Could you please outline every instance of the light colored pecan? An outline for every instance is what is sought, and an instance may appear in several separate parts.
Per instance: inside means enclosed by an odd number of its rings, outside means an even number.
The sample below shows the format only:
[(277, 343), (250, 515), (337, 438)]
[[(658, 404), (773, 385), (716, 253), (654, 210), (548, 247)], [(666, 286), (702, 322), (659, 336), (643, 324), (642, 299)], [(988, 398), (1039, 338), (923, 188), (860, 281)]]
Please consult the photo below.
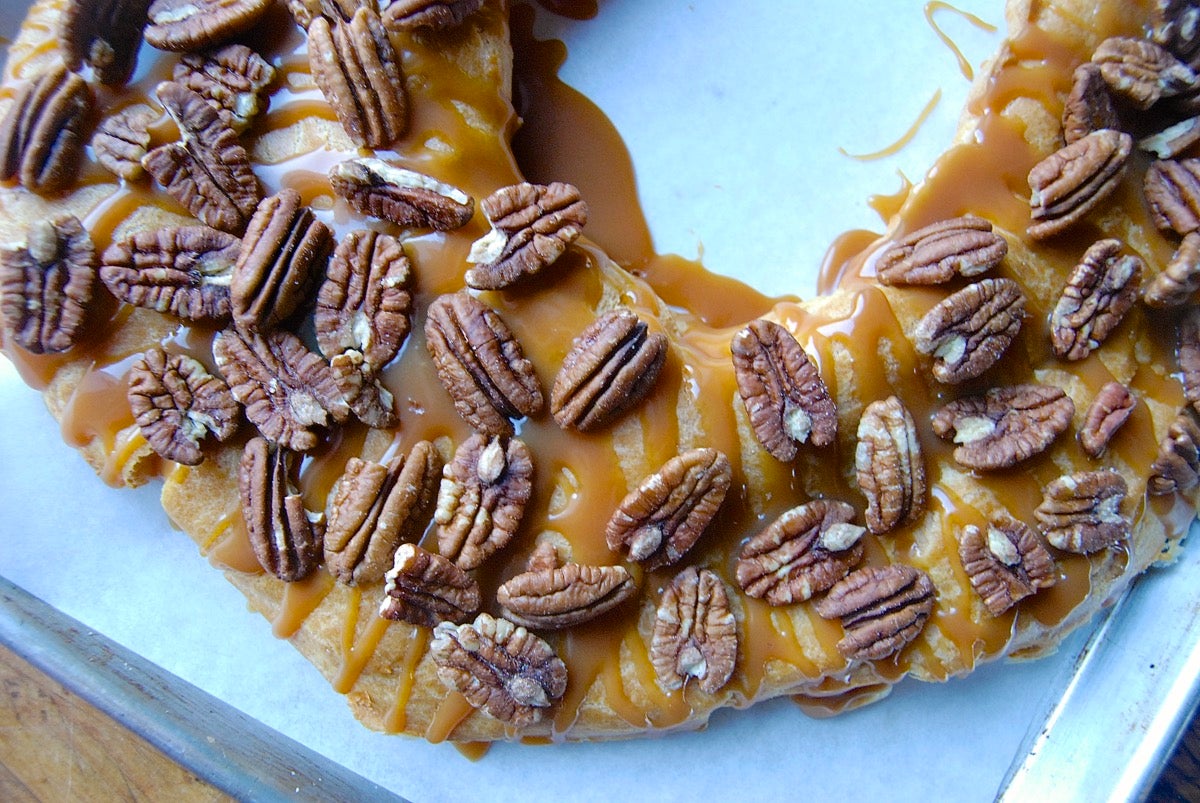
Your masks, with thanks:
[(306, 30), (317, 17), (323, 16), (332, 23), (337, 22), (349, 22), (360, 7), (367, 6), (374, 8), (374, 0), (287, 0), (287, 6), (297, 24), (302, 28)]
[(50, 193), (63, 189), (74, 181), (94, 103), (92, 92), (88, 85), (79, 75), (59, 66), (44, 73), (21, 90), (0, 123), (0, 179), (8, 180), (16, 177), (25, 188), (38, 193)]
[(184, 53), (173, 71), (173, 80), (198, 93), (216, 107), (231, 127), (238, 132), (244, 131), (260, 110), (260, 96), (275, 77), (275, 69), (256, 52), (241, 44), (230, 44), (211, 51), (200, 53)]
[(139, 231), (112, 245), (104, 252), (99, 272), (100, 278), (116, 298), (130, 304), (174, 315), (186, 320), (222, 323), (230, 318), (229, 285), (241, 243), (239, 238), (213, 228), (198, 226)]
[(846, 633), (838, 643), (838, 650), (849, 660), (880, 660), (896, 653), (918, 636), (932, 612), (936, 590), (928, 575), (917, 569), (901, 563), (885, 566), (872, 566), (856, 570), (833, 586), (827, 595), (815, 603), (816, 611), (826, 619), (840, 618)]
[(531, 570), (514, 576), (499, 587), (496, 596), (506, 618), (520, 625), (538, 629), (561, 629), (590, 621), (615, 608), (638, 593), (638, 585), (623, 566), (599, 566), (568, 563), (555, 568)]
[(497, 190), (481, 202), (481, 207), (492, 227), (490, 232), (473, 244), (467, 261), (476, 265), (464, 275), (468, 286), (480, 289), (498, 289), (535, 274), (554, 263), (580, 234), (587, 220), (588, 209), (577, 188), (570, 184), (555, 182), (548, 185), (522, 183)]
[(324, 547), (326, 565), (336, 578), (350, 585), (373, 583), (381, 579), (393, 563), (394, 554), (402, 542), (418, 540), (430, 520), (443, 464), (440, 454), (430, 442), (420, 440), (407, 454), (394, 457), (385, 465), (351, 457), (339, 481), (330, 504)]
[(1087, 554), (1116, 544), (1130, 536), (1130, 522), (1120, 513), (1120, 507), (1127, 494), (1127, 486), (1123, 477), (1114, 471), (1104, 470), (1074, 473), (1062, 476), (1048, 484), (1044, 489), (1042, 502), (1034, 512), (1049, 543), (1064, 551)]
[(1118, 186), (1125, 169), (1132, 146), (1132, 137), (1114, 129), (1102, 129), (1091, 133), (1057, 151), (1033, 167), (1027, 177), (1031, 188), (1031, 212), (1032, 222), (1027, 231), (1035, 239), (1045, 239), (1058, 234), (1070, 227), (1107, 198)]
[(816, 594), (827, 590), (862, 559), (863, 547), (860, 540), (866, 529), (853, 523), (855, 509), (845, 502), (821, 499), (790, 509), (777, 518), (765, 529), (750, 538), (742, 548), (736, 566), (736, 578), (739, 585), (749, 596), (765, 599), (770, 605), (786, 605), (806, 601)]
[(321, 557), (321, 541), (324, 524), (324, 515), (307, 511), (291, 477), (293, 456), (286, 448), (274, 446), (262, 437), (254, 437), (244, 447), (238, 471), (238, 482), (243, 514), (251, 546), (258, 561), (264, 569), (285, 582), (302, 580), (317, 569)]
[(445, 466), (438, 495), (435, 515), (439, 552), (465, 570), (476, 568), (513, 539), (532, 491), (533, 462), (528, 449), (520, 439), (491, 437), (476, 433), (459, 446), (451, 462)]
[(139, 103), (129, 106), (103, 119), (92, 138), (91, 144), (97, 161), (106, 169), (129, 182), (139, 178), (145, 173), (141, 161), (147, 152), (151, 139), (148, 127), (158, 118), (158, 114), (148, 105)]
[(1001, 235), (994, 233), (991, 222), (974, 216), (965, 216), (940, 221), (912, 232), (894, 243), (883, 252), (876, 262), (876, 273), (880, 282), (886, 285), (928, 285), (945, 283), (956, 276), (968, 278), (981, 274), (1000, 264), (1008, 252), (1007, 242)]
[(531, 725), (541, 720), (547, 710), (562, 698), (567, 686), (567, 668), (550, 645), (524, 628), (481, 612), (472, 623), (459, 625), (443, 622), (435, 628), (430, 650), (443, 683), (461, 693), (471, 705), (502, 721), (519, 728)]
[(199, 94), (175, 82), (165, 82), (157, 87), (158, 97), (179, 126), (183, 142), (168, 143), (152, 150), (142, 159), (143, 167), (168, 193), (205, 224), (235, 234), (240, 234), (255, 211), (261, 196), (261, 191), (246, 151), (238, 142), (236, 134), (222, 118), (218, 111)]
[(458, 26), (469, 16), (483, 6), (483, 0), (392, 0), (388, 2), (384, 1), (383, 20), (386, 28), (400, 30), (414, 30), (418, 29), (443, 30)]
[(940, 302), (923, 317), (915, 329), (913, 344), (919, 352), (934, 357), (932, 371), (935, 378), (942, 383), (959, 383), (978, 376), (992, 366), (1003, 354), (1019, 331), (1025, 316), (1025, 298), (1016, 282), (1002, 278), (983, 279), (954, 293)]
[(638, 404), (652, 388), (665, 361), (668, 348), (667, 338), (659, 332), (650, 332), (648, 326), (631, 310), (621, 307), (603, 314), (594, 321), (574, 340), (555, 379), (550, 398), (550, 412), (561, 427), (589, 431), (605, 426)]
[(142, 41), (142, 33), (147, 21), (147, 10), (151, 0), (70, 0), (63, 5), (60, 39), (65, 55), (66, 65), (73, 70), (86, 62), (92, 69), (97, 81), (107, 85), (123, 84), (128, 81), (134, 69), (138, 50)]
[(1151, 39), (1185, 61), (1191, 61), (1200, 49), (1200, 5), (1193, 0), (1156, 0), (1151, 9)]
[(1200, 140), (1200, 116), (1193, 116), (1166, 127), (1161, 130), (1140, 139), (1137, 144), (1140, 150), (1153, 154), (1159, 159), (1173, 159), (1188, 150)]
[(371, 427), (383, 429), (396, 427), (398, 420), (394, 407), (394, 396), (382, 383), (378, 373), (365, 361), (360, 351), (349, 350), (334, 356), (330, 361), (330, 367), (339, 391), (357, 419)]
[(247, 332), (267, 331), (285, 321), (308, 300), (323, 271), (333, 240), (331, 229), (315, 217), (311, 209), (303, 205), (299, 193), (288, 187), (260, 202), (246, 230), (232, 275), (230, 290), (232, 315), (237, 326)]
[(885, 400), (872, 402), (864, 411), (858, 426), (855, 462), (857, 482), (868, 503), (866, 514), (867, 526), (873, 534), (885, 533), (899, 526), (916, 522), (924, 513), (926, 501), (926, 484), (924, 464), (914, 422), (908, 410), (899, 399), (893, 396)]
[(1050, 317), (1051, 341), (1055, 356), (1067, 360), (1079, 360), (1085, 358), (1111, 334), (1137, 299), (1144, 267), (1142, 260), (1135, 255), (1121, 255), (1122, 243), (1114, 239), (1103, 239), (1089, 247), (1080, 263), (1071, 272), (1067, 284)]
[(525, 356), (517, 339), (498, 313), (464, 291), (438, 297), (429, 306), (424, 330), (427, 346), (440, 380), (451, 397), (460, 416), (479, 431), (490, 434), (508, 435), (514, 431), (511, 419), (536, 414), (541, 411), (544, 401), (540, 384), (532, 364)]
[(664, 591), (656, 613), (649, 654), (660, 686), (668, 691), (680, 689), (693, 677), (705, 694), (715, 694), (729, 681), (736, 664), (738, 647), (737, 624), (731, 609), (724, 584), (716, 573), (710, 570), (688, 567), (676, 575)]
[(408, 125), (408, 103), (400, 61), (377, 14), (370, 8), (360, 7), (349, 22), (333, 21), (322, 15), (313, 19), (308, 27), (308, 54), (313, 78), (322, 91), (349, 137), (360, 147), (383, 148), (401, 139)]
[(1180, 319), (1177, 351), (1183, 389), (1185, 399), (1200, 411), (1200, 308), (1190, 307)]
[(1091, 62), (1086, 62), (1075, 69), (1071, 90), (1064, 104), (1062, 124), (1065, 142), (1070, 144), (1098, 130), (1120, 128), (1119, 118), (1106, 82), (1103, 77), (1099, 66)]
[(954, 459), (962, 465), (978, 470), (992, 470), (1010, 467), (1043, 451), (1069, 426), (1075, 411), (1074, 404), (1061, 388), (1034, 384), (1026, 384), (991, 389), (981, 396), (971, 396), (951, 401), (932, 416), (932, 429), (942, 439), (952, 438), (958, 445), (954, 452)]
[(225, 42), (249, 30), (264, 16), (272, 4), (272, 0), (153, 0), (147, 11), (148, 24), (144, 31), (145, 40), (155, 47), (164, 50), (182, 52), (193, 51)]
[(1153, 162), (1147, 170), (1144, 179), (1143, 191), (1151, 210), (1153, 219), (1157, 227), (1164, 231), (1173, 231), (1182, 236), (1200, 228), (1200, 159), (1189, 158), (1180, 160), (1160, 160)]
[(1189, 66), (1176, 58), (1164, 48), (1150, 40), (1130, 37), (1112, 37), (1102, 42), (1092, 56), (1092, 62), (1098, 64), (1102, 75), (1113, 92), (1125, 99), (1138, 109), (1148, 109), (1161, 99), (1181, 94), (1197, 87), (1197, 76)]
[(1057, 579), (1055, 562), (1035, 531), (1024, 523), (1006, 516), (991, 523), (984, 529), (972, 524), (962, 528), (959, 543), (959, 556), (972, 586), (993, 616), (999, 616), (1018, 602), (1042, 589), (1054, 585)]
[(393, 567), (385, 574), (385, 597), (378, 612), (381, 617), (432, 628), (442, 622), (463, 623), (477, 612), (482, 602), (479, 586), (473, 578), (446, 558), (422, 549), (414, 544), (405, 543), (396, 550)]
[(1158, 308), (1179, 307), (1188, 303), (1197, 289), (1200, 289), (1200, 232), (1192, 231), (1185, 236), (1167, 266), (1150, 281), (1143, 294), (1143, 301), (1149, 306)]
[(781, 325), (762, 319), (752, 322), (732, 337), (731, 352), (738, 389), (757, 439), (771, 455), (784, 462), (792, 460), (798, 451), (798, 445), (811, 440), (815, 446), (828, 446), (837, 438), (837, 409), (815, 365), (792, 335)]
[(472, 218), (475, 202), (466, 192), (427, 175), (394, 165), (374, 157), (361, 157), (340, 162), (329, 170), (329, 181), (335, 193), (346, 200), (350, 207), (362, 214), (393, 222), (399, 226), (449, 231), (462, 227)]
[(213, 354), (235, 397), (245, 408), (247, 417), (263, 435), (289, 449), (303, 452), (314, 448), (321, 442), (316, 428), (326, 428), (346, 420), (350, 410), (339, 392), (328, 365), (317, 355), (309, 351), (301, 339), (289, 332), (280, 330), (265, 335), (244, 335), (233, 329), (227, 329), (217, 335), (213, 342)]
[(732, 480), (732, 469), (726, 456), (715, 448), (700, 448), (687, 451), (667, 461), (660, 470), (645, 479), (623, 499), (606, 526), (606, 542), (612, 551), (627, 551), (629, 559), (643, 564), (649, 570), (676, 563), (696, 542), (712, 521), (723, 502)]
[(1084, 414), (1084, 422), (1079, 431), (1078, 437), (1082, 450), (1092, 458), (1099, 458), (1116, 432), (1128, 419), (1136, 405), (1136, 399), (1126, 387), (1119, 382), (1111, 381), (1102, 386)]
[(1151, 472), (1147, 482), (1147, 491), (1152, 495), (1164, 495), (1189, 490), (1200, 484), (1200, 429), (1192, 412), (1186, 409), (1179, 413), (1168, 429), (1167, 434), (1159, 445), (1158, 455), (1151, 467)]
[(200, 442), (209, 433), (218, 441), (225, 441), (237, 431), (240, 409), (224, 381), (210, 374), (200, 362), (186, 355), (170, 354), (155, 346), (143, 354), (131, 367), (127, 395), (134, 418), (147, 442), (162, 457), (184, 465), (198, 465), (205, 459)]
[(28, 226), (25, 244), (0, 249), (0, 319), (8, 340), (33, 353), (62, 352), (72, 347), (82, 331), (96, 278), (95, 256), (92, 240), (78, 219), (68, 214), (47, 220), (36, 220)]

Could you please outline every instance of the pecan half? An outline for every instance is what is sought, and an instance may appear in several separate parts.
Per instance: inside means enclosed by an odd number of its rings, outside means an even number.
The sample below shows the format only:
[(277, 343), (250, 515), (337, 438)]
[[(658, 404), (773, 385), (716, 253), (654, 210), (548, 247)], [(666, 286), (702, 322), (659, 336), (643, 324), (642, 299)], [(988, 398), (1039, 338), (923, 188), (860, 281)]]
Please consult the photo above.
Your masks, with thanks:
[(330, 361), (330, 367), (339, 391), (356, 417), (367, 426), (382, 429), (396, 427), (398, 420), (394, 407), (394, 396), (382, 383), (378, 374), (364, 359), (362, 353), (355, 350), (348, 350), (333, 357)]
[(1134, 255), (1121, 255), (1122, 243), (1114, 239), (1103, 239), (1089, 247), (1080, 263), (1074, 268), (1050, 318), (1052, 348), (1056, 356), (1067, 361), (1084, 359), (1111, 334), (1137, 299), (1144, 267), (1142, 260)]
[(245, 408), (247, 417), (263, 435), (289, 449), (303, 452), (315, 448), (320, 441), (316, 428), (326, 428), (346, 420), (350, 410), (339, 392), (328, 365), (294, 334), (281, 330), (262, 335), (244, 335), (233, 329), (227, 329), (217, 335), (213, 342), (213, 354), (235, 397)]
[(1158, 0), (1153, 5), (1151, 11), (1151, 39), (1182, 59), (1190, 61), (1200, 50), (1200, 6), (1193, 0)]
[(910, 233), (887, 248), (875, 263), (878, 280), (885, 285), (929, 285), (945, 283), (958, 275), (968, 279), (998, 266), (1007, 254), (1008, 246), (1004, 237), (993, 232), (992, 224), (988, 221), (974, 216), (964, 216), (940, 221)]
[(1127, 494), (1127, 486), (1123, 477), (1114, 471), (1103, 470), (1061, 476), (1045, 487), (1043, 501), (1034, 512), (1049, 543), (1064, 551), (1087, 554), (1114, 545), (1128, 537), (1131, 523), (1120, 513), (1120, 506)]
[(426, 344), (441, 382), (451, 397), (460, 416), (479, 431), (490, 434), (508, 435), (514, 431), (511, 419), (540, 413), (544, 402), (541, 387), (531, 362), (526, 359), (518, 341), (498, 313), (464, 291), (441, 296), (429, 305), (424, 329)]
[(533, 462), (528, 449), (520, 439), (489, 438), (477, 432), (459, 446), (451, 462), (445, 466), (438, 495), (435, 515), (439, 552), (465, 570), (476, 568), (511, 541), (515, 535), (532, 491)]
[(407, 454), (394, 457), (385, 465), (350, 457), (332, 499), (325, 536), (324, 550), (327, 567), (336, 578), (350, 585), (371, 583), (380, 580), (392, 565), (395, 553), (402, 542), (418, 540), (430, 520), (442, 468), (442, 457), (430, 442), (420, 441)]
[(1143, 301), (1149, 306), (1157, 308), (1179, 307), (1188, 303), (1197, 289), (1200, 289), (1200, 232), (1190, 232), (1183, 239), (1169, 263), (1147, 286), (1143, 294)]
[(216, 107), (228, 124), (237, 132), (243, 132), (260, 110), (260, 96), (275, 77), (275, 69), (256, 52), (241, 44), (230, 44), (209, 52), (184, 54), (174, 69), (173, 80), (198, 93)]
[(272, 0), (153, 0), (147, 11), (148, 24), (144, 31), (145, 40), (155, 47), (163, 50), (183, 52), (196, 50), (226, 41), (249, 30), (264, 16), (272, 4)]
[(239, 238), (216, 229), (199, 226), (139, 231), (105, 249), (99, 273), (100, 278), (116, 298), (130, 304), (174, 315), (186, 320), (222, 323), (230, 318), (229, 284), (241, 245)]
[(435, 628), (430, 650), (443, 683), (461, 693), (473, 707), (480, 709), (495, 718), (520, 728), (536, 723), (565, 693), (567, 682), (567, 667), (547, 643), (517, 624), (482, 613), (470, 624), (455, 625), (446, 621)]
[(385, 597), (378, 614), (387, 619), (404, 621), (420, 626), (434, 628), (441, 622), (463, 623), (477, 612), (482, 602), (481, 594), (477, 581), (446, 558), (407, 543), (401, 545), (395, 553), (394, 565), (385, 575)]
[(483, 6), (483, 0), (392, 0), (383, 11), (384, 26), (390, 29), (413, 30), (417, 29), (442, 30), (458, 26), (469, 16)]
[(179, 126), (183, 141), (160, 146), (143, 157), (143, 167), (168, 193), (205, 224), (235, 234), (240, 234), (255, 211), (261, 196), (258, 181), (251, 168), (247, 152), (238, 142), (236, 134), (222, 118), (219, 112), (199, 94), (175, 82), (165, 82), (157, 87), (158, 97)]
[(847, 574), (862, 559), (863, 549), (860, 539), (867, 529), (852, 523), (856, 511), (850, 504), (834, 500), (815, 500), (806, 504), (790, 509), (776, 519), (765, 529), (750, 538), (742, 548), (736, 566), (736, 578), (739, 585), (749, 596), (763, 599), (772, 605), (787, 605), (808, 600), (815, 594), (825, 591)]
[(732, 469), (727, 457), (716, 449), (701, 448), (687, 451), (667, 461), (660, 470), (645, 479), (623, 499), (606, 526), (606, 542), (613, 551), (627, 551), (629, 559), (643, 564), (648, 571), (676, 563), (694, 544), (712, 521), (723, 502), (732, 480)]
[(17, 178), (24, 187), (39, 194), (53, 192), (67, 187), (75, 178), (94, 102), (91, 89), (79, 75), (59, 66), (48, 71), (21, 90), (0, 124), (0, 179), (7, 180)]
[(815, 446), (827, 446), (837, 439), (837, 409), (815, 365), (792, 335), (781, 325), (761, 319), (752, 322), (732, 338), (731, 351), (738, 389), (757, 439), (770, 454), (784, 462), (793, 460), (799, 445), (811, 440)]
[(148, 127), (158, 118), (158, 114), (148, 105), (139, 103), (125, 108), (118, 112), (103, 119), (92, 138), (91, 144), (97, 161), (106, 169), (119, 177), (132, 181), (141, 177), (145, 172), (141, 161), (147, 152), (151, 139)]
[(715, 694), (729, 681), (736, 664), (738, 641), (736, 620), (731, 610), (724, 584), (716, 573), (710, 570), (688, 567), (675, 576), (664, 592), (656, 613), (649, 654), (660, 686), (668, 691), (681, 688), (688, 680), (695, 678), (704, 694)]
[(299, 193), (288, 187), (260, 202), (246, 230), (232, 276), (230, 290), (232, 312), (235, 323), (246, 332), (268, 331), (286, 320), (308, 300), (323, 270), (333, 239), (331, 229), (315, 217), (311, 209), (303, 205)]
[(70, 0), (63, 6), (60, 36), (67, 66), (74, 69), (86, 62), (93, 70), (96, 80), (105, 85), (125, 84), (132, 74), (141, 42), (150, 0)]
[(134, 418), (147, 442), (162, 457), (184, 465), (198, 465), (205, 459), (199, 442), (210, 433), (217, 441), (226, 441), (237, 430), (240, 409), (224, 381), (210, 374), (200, 362), (186, 355), (169, 355), (159, 347), (147, 351), (131, 366), (128, 391), (128, 399)]
[(1137, 145), (1140, 150), (1153, 154), (1160, 159), (1172, 159), (1187, 151), (1200, 140), (1200, 116), (1193, 116), (1139, 139)]
[(597, 566), (568, 563), (560, 567), (527, 571), (513, 577), (500, 586), (497, 592), (497, 599), (506, 617), (517, 624), (536, 629), (561, 629), (592, 620), (617, 607), (637, 593), (638, 585), (623, 566)]
[(1112, 90), (1140, 110), (1148, 109), (1162, 98), (1175, 96), (1196, 88), (1197, 76), (1190, 67), (1176, 58), (1164, 48), (1150, 40), (1130, 37), (1112, 37), (1102, 42), (1092, 56), (1092, 61), (1099, 65), (1103, 77)]
[(825, 597), (814, 604), (817, 612), (826, 619), (840, 618), (846, 634), (838, 643), (838, 650), (849, 660), (880, 660), (896, 653), (918, 636), (932, 612), (935, 590), (929, 576), (916, 568), (901, 563), (885, 566), (873, 566), (856, 570), (833, 586)]
[(324, 16), (316, 16), (308, 26), (308, 52), (312, 76), (330, 104), (349, 137), (360, 147), (383, 148), (399, 140), (408, 126), (408, 104), (400, 61), (377, 14), (368, 7), (357, 8), (350, 22), (332, 21)]
[(1189, 158), (1180, 160), (1159, 160), (1152, 163), (1144, 176), (1143, 193), (1151, 209), (1153, 219), (1157, 227), (1164, 231), (1173, 231), (1182, 236), (1200, 228), (1200, 159)]
[(649, 331), (648, 326), (632, 311), (624, 307), (611, 310), (595, 320), (574, 340), (555, 379), (550, 398), (550, 412), (561, 427), (589, 431), (603, 427), (634, 407), (650, 392), (666, 359), (668, 341), (664, 334)]
[(1103, 77), (1099, 66), (1090, 61), (1076, 68), (1073, 74), (1072, 88), (1064, 104), (1062, 124), (1065, 142), (1070, 144), (1098, 130), (1120, 128), (1120, 121), (1107, 84)]
[(1132, 137), (1114, 129), (1103, 129), (1091, 133), (1062, 148), (1033, 167), (1027, 177), (1031, 188), (1031, 212), (1032, 222), (1027, 231), (1035, 239), (1045, 239), (1060, 233), (1074, 224), (1110, 195), (1120, 183), (1132, 146)]
[(978, 376), (996, 363), (1018, 333), (1026, 314), (1024, 296), (1016, 282), (1002, 278), (980, 280), (960, 290), (941, 301), (922, 318), (915, 329), (913, 343), (918, 352), (934, 356), (933, 375), (939, 381), (945, 383), (959, 383)]
[(893, 396), (885, 400), (872, 402), (863, 412), (857, 431), (858, 442), (855, 457), (857, 484), (867, 500), (866, 522), (871, 533), (882, 534), (902, 525), (916, 522), (924, 513), (926, 501), (926, 484), (924, 464), (914, 422), (909, 412), (898, 398)]
[(535, 274), (555, 262), (579, 235), (587, 221), (588, 207), (581, 199), (577, 188), (570, 184), (554, 182), (548, 185), (522, 183), (501, 188), (482, 201), (481, 208), (492, 227), (490, 232), (473, 244), (467, 260), (476, 266), (466, 272), (465, 281), (468, 286), (480, 289), (498, 289)]
[(286, 4), (297, 24), (302, 28), (306, 30), (317, 17), (323, 16), (332, 23), (339, 22), (349, 22), (360, 7), (370, 5), (374, 7), (373, 0), (287, 0)]
[(975, 525), (967, 525), (961, 532), (959, 547), (960, 558), (972, 586), (993, 616), (999, 616), (1018, 602), (1042, 589), (1054, 585), (1057, 579), (1055, 562), (1033, 528), (1015, 519), (1005, 517), (990, 524), (985, 530)]
[(1078, 437), (1082, 450), (1092, 458), (1099, 458), (1116, 432), (1128, 419), (1136, 405), (1136, 399), (1126, 387), (1119, 382), (1111, 381), (1102, 386), (1084, 415), (1084, 421), (1078, 433)]
[(1075, 409), (1072, 400), (1060, 388), (1033, 384), (990, 389), (984, 396), (971, 396), (951, 401), (932, 416), (932, 430), (943, 439), (952, 439), (959, 445), (954, 452), (954, 459), (962, 465), (979, 470), (992, 470), (1010, 467), (1043, 451), (1070, 425)]
[(28, 227), (26, 244), (0, 249), (0, 318), (8, 340), (33, 353), (62, 352), (72, 347), (83, 328), (96, 277), (94, 248), (90, 236), (76, 217), (66, 215), (48, 220), (37, 220)]
[(332, 189), (359, 213), (395, 223), (400, 226), (448, 231), (459, 228), (469, 222), (474, 212), (474, 200), (465, 192), (430, 176), (394, 165), (374, 157), (363, 157), (343, 161), (333, 166), (328, 173)]
[(1151, 472), (1147, 482), (1147, 492), (1153, 495), (1164, 495), (1189, 490), (1200, 484), (1200, 429), (1193, 414), (1186, 409), (1177, 416), (1160, 445), (1158, 455), (1151, 467)]
[(243, 513), (250, 542), (257, 560), (264, 569), (285, 582), (302, 580), (317, 569), (320, 561), (322, 548), (323, 515), (307, 512), (291, 478), (292, 455), (286, 448), (274, 446), (262, 437), (254, 437), (245, 445), (239, 467), (238, 481)]
[(1191, 307), (1179, 320), (1178, 356), (1184, 395), (1185, 399), (1200, 411), (1200, 308)]

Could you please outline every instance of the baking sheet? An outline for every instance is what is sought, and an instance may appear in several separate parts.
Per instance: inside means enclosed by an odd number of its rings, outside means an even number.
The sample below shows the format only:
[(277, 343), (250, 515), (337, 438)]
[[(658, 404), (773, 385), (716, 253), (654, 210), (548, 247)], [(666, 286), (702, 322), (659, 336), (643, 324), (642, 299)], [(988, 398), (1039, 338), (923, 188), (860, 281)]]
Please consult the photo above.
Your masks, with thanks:
[[(339, 695), (257, 616), (246, 612), (243, 598), (165, 521), (154, 486), (130, 492), (105, 489), (67, 446), (34, 393), (0, 360), (0, 500), (8, 514), (0, 574), (151, 661), (353, 771), (414, 801), (563, 799), (608, 801), (616, 795), (658, 800), (777, 799), (782, 790), (807, 797), (992, 800), (1032, 725), (1039, 728), (1051, 698), (1073, 674), (1087, 631), (1072, 636), (1055, 658), (1035, 663), (984, 666), (967, 679), (942, 685), (902, 684), (886, 702), (833, 720), (810, 720), (787, 700), (715, 716), (708, 731), (633, 742), (537, 747), (498, 744), (481, 762), (468, 762), (450, 746), (368, 733), (353, 720)], [(601, 0), (599, 18), (582, 23), (547, 17), (537, 30), (566, 40), (570, 55), (562, 75), (608, 113), (631, 146), (644, 205), (659, 250), (702, 257), (710, 269), (743, 277), (768, 292), (810, 295), (825, 246), (845, 229), (880, 227), (865, 198), (899, 189), (898, 170), (916, 180), (949, 142), (969, 83), (924, 18), (923, 3), (907, 0), (884, 4), (862, 0), (727, 3), (714, 0)], [(937, 19), (976, 65), (995, 49), (998, 39), (943, 11)], [(893, 157), (861, 163), (838, 153), (879, 150), (903, 135), (938, 90), (942, 98), (909, 144)], [(956, 7), (1001, 24), (1000, 0), (962, 0)]]

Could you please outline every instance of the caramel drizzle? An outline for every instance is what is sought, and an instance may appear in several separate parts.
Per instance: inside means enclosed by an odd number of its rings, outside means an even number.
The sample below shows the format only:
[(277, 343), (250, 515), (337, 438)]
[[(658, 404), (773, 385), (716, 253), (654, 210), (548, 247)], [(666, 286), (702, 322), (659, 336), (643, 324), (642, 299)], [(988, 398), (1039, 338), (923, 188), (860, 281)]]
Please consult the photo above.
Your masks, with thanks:
[(841, 154), (857, 161), (872, 161), (896, 154), (913, 139), (927, 120), (940, 101), (942, 94), (942, 90), (938, 88), (924, 106), (913, 123), (899, 138), (889, 145), (876, 151), (859, 154), (852, 154), (840, 145), (838, 150)]
[(955, 57), (961, 74), (969, 81), (974, 79), (974, 69), (964, 55), (961, 49), (948, 34), (944, 32), (937, 22), (935, 16), (937, 12), (942, 11), (952, 12), (984, 32), (993, 33), (997, 31), (997, 27), (983, 20), (975, 15), (964, 11), (942, 0), (932, 0), (924, 6), (924, 14), (927, 22), (941, 41), (951, 50)]

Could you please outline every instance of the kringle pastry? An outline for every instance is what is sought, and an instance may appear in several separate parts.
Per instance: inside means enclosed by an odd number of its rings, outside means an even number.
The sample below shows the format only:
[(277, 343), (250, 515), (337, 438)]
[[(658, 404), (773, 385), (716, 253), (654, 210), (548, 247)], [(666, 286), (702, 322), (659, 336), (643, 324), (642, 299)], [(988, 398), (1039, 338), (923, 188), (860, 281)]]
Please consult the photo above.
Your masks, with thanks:
[(587, 235), (588, 201), (569, 183), (527, 184), (514, 166), (508, 10), (500, 0), (392, 3), (381, 8), (334, 0), (83, 3), (38, 2), (10, 51), (1, 110), (0, 304), (7, 353), (104, 480), (120, 486), (161, 479), (164, 509), (271, 623), (320, 669), (368, 727), (456, 741), (612, 738), (703, 724), (714, 709), (786, 695), (823, 714), (878, 700), (902, 677), (941, 681), (996, 657), (1042, 655), (1175, 548), (1194, 516), (1200, 461), (1200, 315), (1193, 302), (1200, 279), (1200, 100), (1198, 7), (1185, 2), (1010, 2), (1008, 40), (977, 83), (957, 141), (875, 240), (845, 240), (814, 300), (779, 302), (756, 319), (721, 328), (658, 297), (653, 283), (616, 265)]

